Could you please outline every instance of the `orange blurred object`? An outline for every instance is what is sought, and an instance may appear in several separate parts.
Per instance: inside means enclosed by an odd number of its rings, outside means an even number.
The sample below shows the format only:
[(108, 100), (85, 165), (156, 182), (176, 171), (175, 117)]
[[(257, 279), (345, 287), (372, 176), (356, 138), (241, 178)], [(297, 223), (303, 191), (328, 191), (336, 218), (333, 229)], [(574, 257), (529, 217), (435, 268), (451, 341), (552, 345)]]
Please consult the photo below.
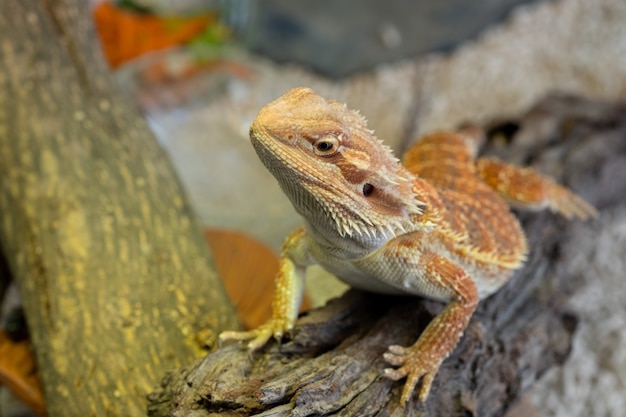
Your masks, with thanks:
[(46, 416), (46, 409), (39, 377), (36, 367), (34, 357), (30, 348), (28, 340), (17, 342), (12, 342), (4, 331), (0, 331), (0, 384), (5, 385), (12, 393), (32, 410), (40, 416)]
[(150, 51), (163, 49), (184, 43), (201, 34), (210, 24), (214, 24), (217, 20), (217, 13), (209, 13), (191, 17), (163, 17), (136, 13), (119, 8), (109, 2), (101, 2), (94, 7), (93, 14), (104, 52), (111, 67), (115, 68), (124, 62)]
[[(208, 242), (212, 252), (218, 273), (223, 281), (229, 296), (236, 307), (242, 325), (247, 329), (256, 328), (271, 317), (271, 303), (275, 287), (275, 276), (278, 270), (278, 257), (271, 249), (246, 234), (228, 230), (205, 229), (205, 237)], [(310, 305), (305, 294), (301, 308), (301, 312), (308, 309)]]

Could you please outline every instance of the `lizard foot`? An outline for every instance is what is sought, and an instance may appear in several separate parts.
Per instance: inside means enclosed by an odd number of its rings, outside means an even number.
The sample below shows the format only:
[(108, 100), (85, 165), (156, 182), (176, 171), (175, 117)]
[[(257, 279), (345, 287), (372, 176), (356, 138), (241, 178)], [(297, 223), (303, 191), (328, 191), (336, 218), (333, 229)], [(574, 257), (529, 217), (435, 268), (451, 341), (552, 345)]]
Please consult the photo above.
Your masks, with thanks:
[(224, 342), (231, 341), (248, 341), (247, 348), (249, 352), (253, 352), (263, 347), (272, 336), (277, 340), (280, 341), (284, 334), (291, 334), (295, 323), (288, 321), (290, 320), (272, 318), (256, 329), (248, 331), (228, 331), (222, 332), (219, 336), (219, 341), (220, 347)]
[(388, 346), (388, 350), (383, 356), (388, 363), (399, 368), (388, 368), (384, 370), (384, 376), (395, 381), (399, 380), (405, 377), (407, 378), (401, 397), (401, 404), (406, 405), (413, 394), (416, 385), (422, 378), (422, 382), (418, 397), (422, 403), (427, 399), (433, 380), (439, 369), (441, 362), (435, 355), (429, 355), (429, 352), (421, 349), (416, 345), (409, 347), (405, 347), (397, 345)]

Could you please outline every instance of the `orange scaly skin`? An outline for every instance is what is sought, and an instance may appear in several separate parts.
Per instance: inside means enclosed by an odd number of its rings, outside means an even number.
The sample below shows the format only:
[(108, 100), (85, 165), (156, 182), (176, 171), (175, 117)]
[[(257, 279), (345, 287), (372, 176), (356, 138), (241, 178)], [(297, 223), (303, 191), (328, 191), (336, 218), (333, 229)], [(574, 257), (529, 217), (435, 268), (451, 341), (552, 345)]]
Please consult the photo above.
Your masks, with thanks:
[(306, 224), (287, 238), (283, 247), (271, 320), (252, 332), (223, 332), (219, 340), (247, 340), (250, 351), (261, 348), (271, 337), (280, 338), (293, 329), (302, 295), (305, 267), (319, 264), (353, 287), (380, 293), (420, 295), (447, 302), (447, 306), (427, 327), (411, 347), (390, 346), (383, 358), (394, 367), (384, 370), (385, 376), (395, 380), (407, 378), (400, 401), (407, 403), (420, 379), (419, 400), (425, 401), (441, 363), (457, 345), (479, 301), (494, 292), (523, 264), (527, 250), (525, 237), (517, 220), (510, 211), (507, 202), (529, 208), (549, 208), (570, 217), (585, 219), (595, 216), (597, 212), (581, 198), (536, 172), (486, 159), (475, 159), (480, 137), (475, 130), (436, 133), (425, 136), (407, 152), (402, 165), (373, 134), (362, 117), (342, 104), (321, 98), (308, 88), (296, 88), (262, 108), (250, 128), (251, 141), (262, 162), (275, 177)]

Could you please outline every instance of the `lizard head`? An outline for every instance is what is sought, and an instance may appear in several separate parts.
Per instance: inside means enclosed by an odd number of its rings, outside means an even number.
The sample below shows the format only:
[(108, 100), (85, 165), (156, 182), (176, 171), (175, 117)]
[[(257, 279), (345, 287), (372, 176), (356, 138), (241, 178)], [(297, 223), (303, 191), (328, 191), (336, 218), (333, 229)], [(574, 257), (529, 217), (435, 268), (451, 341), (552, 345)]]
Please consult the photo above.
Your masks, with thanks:
[(413, 191), (413, 177), (399, 162), (390, 149), (374, 136), (373, 132), (367, 128), (365, 119), (358, 113), (337, 102), (324, 99), (308, 88), (295, 88), (262, 108), (250, 128), (251, 141), (262, 162), (276, 178), (298, 212), (311, 222), (324, 226), (329, 225), (340, 235), (378, 237), (401, 232), (410, 227), (410, 214), (420, 214), (420, 204)]

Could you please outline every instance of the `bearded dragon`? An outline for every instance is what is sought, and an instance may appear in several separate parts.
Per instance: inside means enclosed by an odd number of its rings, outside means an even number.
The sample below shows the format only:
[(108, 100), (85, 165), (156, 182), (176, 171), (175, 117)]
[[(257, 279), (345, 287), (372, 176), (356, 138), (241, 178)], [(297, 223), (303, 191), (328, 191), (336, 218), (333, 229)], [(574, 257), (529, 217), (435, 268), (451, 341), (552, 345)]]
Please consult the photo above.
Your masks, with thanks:
[(273, 175), (304, 221), (304, 226), (291, 233), (286, 239), (281, 252), (271, 319), (257, 329), (245, 332), (226, 331), (220, 335), (220, 341), (234, 340), (245, 341), (250, 352), (259, 349), (272, 337), (279, 339), (293, 331), (303, 293), (305, 267), (316, 263), (353, 287), (372, 292), (424, 296), (447, 303), (445, 309), (435, 317), (411, 347), (390, 345), (383, 358), (392, 366), (384, 370), (384, 376), (396, 380), (407, 378), (400, 400), (404, 405), (411, 397), (420, 379), (419, 400), (425, 401), (441, 363), (457, 345), (479, 301), (497, 290), (523, 265), (527, 251), (526, 237), (508, 204), (531, 209), (548, 209), (567, 216), (585, 219), (596, 216), (596, 210), (584, 200), (548, 178), (528, 168), (515, 167), (492, 159), (475, 158), (482, 135), (474, 130), (455, 132), (443, 131), (426, 135), (404, 155), (402, 165), (366, 125), (365, 119), (339, 102), (324, 99), (308, 88), (295, 88), (262, 108), (250, 128), (251, 141), (261, 161)]

